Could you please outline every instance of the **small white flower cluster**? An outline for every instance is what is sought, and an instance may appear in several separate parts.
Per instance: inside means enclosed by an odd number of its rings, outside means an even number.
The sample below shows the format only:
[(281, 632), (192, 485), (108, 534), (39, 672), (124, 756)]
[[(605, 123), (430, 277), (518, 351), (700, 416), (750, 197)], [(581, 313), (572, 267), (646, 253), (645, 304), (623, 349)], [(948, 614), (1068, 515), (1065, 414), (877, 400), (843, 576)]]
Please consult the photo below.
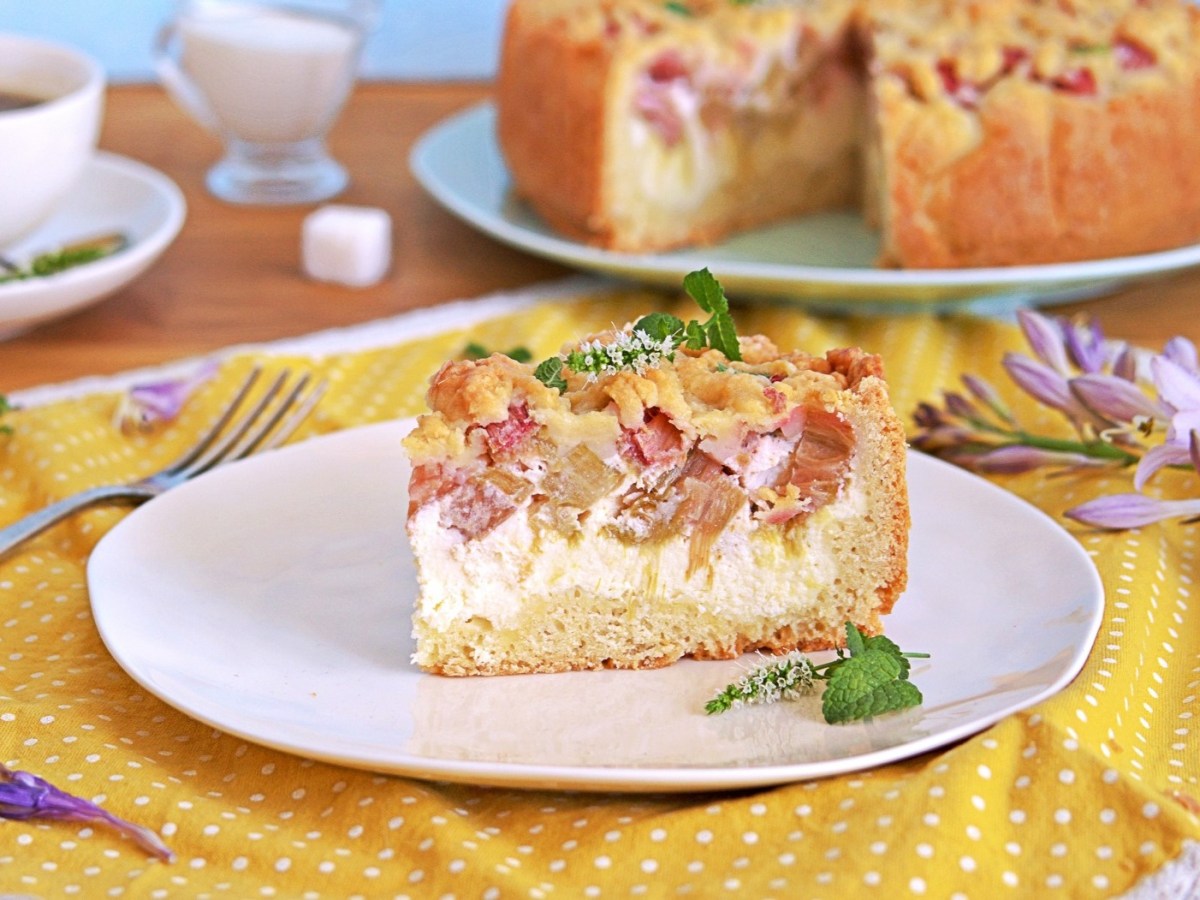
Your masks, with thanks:
[(593, 379), (599, 376), (613, 374), (624, 369), (631, 369), (639, 374), (666, 361), (672, 360), (679, 343), (677, 338), (669, 335), (661, 339), (656, 339), (642, 331), (622, 332), (612, 343), (604, 344), (598, 341), (585, 342), (575, 351), (571, 353), (567, 363), (572, 371), (588, 374)]
[(793, 651), (780, 659), (757, 666), (736, 683), (733, 693), (736, 698), (732, 700), (731, 708), (736, 708), (745, 704), (760, 704), (771, 703), (781, 700), (794, 700), (811, 693), (815, 685), (815, 670), (810, 660), (801, 652)]

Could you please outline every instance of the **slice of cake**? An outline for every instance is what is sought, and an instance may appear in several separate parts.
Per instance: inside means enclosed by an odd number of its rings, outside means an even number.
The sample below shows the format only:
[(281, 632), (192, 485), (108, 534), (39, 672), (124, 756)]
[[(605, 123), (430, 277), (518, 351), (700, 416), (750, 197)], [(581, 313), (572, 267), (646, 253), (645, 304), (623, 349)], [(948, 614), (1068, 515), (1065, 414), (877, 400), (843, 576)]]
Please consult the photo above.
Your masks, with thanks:
[(663, 666), (681, 658), (731, 658), (747, 650), (826, 649), (843, 643), (848, 620), (873, 635), (905, 586), (909, 518), (903, 427), (890, 406), (879, 358), (856, 349), (833, 350), (822, 357), (780, 352), (764, 337), (740, 338), (740, 362), (715, 349), (681, 347), (634, 327), (593, 337), (569, 355), (558, 379), (540, 380), (533, 367), (500, 355), (446, 363), (432, 380), (426, 413), (404, 443), (413, 465), (407, 523), (421, 588), (414, 614), (415, 662), (447, 676)]
[(498, 139), (516, 189), (552, 226), (575, 239), (636, 254), (719, 240), (747, 228), (825, 209), (856, 208), (880, 231), (880, 264), (913, 268), (975, 267), (1094, 259), (1168, 249), (1200, 239), (1200, 7), (1183, 0), (514, 0), (507, 18), (496, 93)]

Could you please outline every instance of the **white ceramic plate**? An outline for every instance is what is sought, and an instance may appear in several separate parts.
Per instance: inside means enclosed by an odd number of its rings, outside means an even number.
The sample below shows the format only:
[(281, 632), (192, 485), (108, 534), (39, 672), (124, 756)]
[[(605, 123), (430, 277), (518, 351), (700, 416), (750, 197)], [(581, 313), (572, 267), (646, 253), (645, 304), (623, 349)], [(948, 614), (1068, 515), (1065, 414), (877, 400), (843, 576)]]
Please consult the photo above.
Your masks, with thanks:
[(855, 213), (833, 213), (808, 216), (748, 233), (714, 246), (652, 255), (617, 253), (574, 242), (551, 230), (537, 215), (511, 195), (510, 180), (494, 136), (495, 109), (483, 103), (445, 120), (426, 133), (413, 148), (409, 164), (419, 182), (445, 208), (494, 238), (523, 250), (570, 265), (677, 289), (686, 273), (707, 265), (731, 294), (791, 299), (817, 305), (856, 310), (955, 307), (967, 304), (983, 309), (1003, 309), (1021, 305), (1062, 303), (1113, 290), (1127, 282), (1200, 265), (1200, 244), (1166, 252), (1087, 262), (1016, 267), (949, 270), (886, 270), (873, 267), (879, 248), (878, 238)]
[(824, 724), (816, 698), (706, 717), (703, 703), (755, 661), (683, 662), (664, 669), (456, 679), (424, 674), (411, 665), (410, 613), (417, 585), (404, 531), (408, 467), (398, 444), (409, 424), (391, 423), (342, 432), (229, 465), (157, 498), (129, 515), (100, 542), (89, 561), (88, 580), (97, 628), (115, 659), (144, 688), (201, 721), (270, 747), (360, 768), (441, 780), (526, 787), (613, 790), (708, 790), (782, 783), (878, 766), (956, 741), (1063, 688), (1080, 669), (1097, 633), (1103, 604), (1099, 577), (1077, 542), (1039, 511), (989, 483), (925, 456), (909, 456), (913, 519), (910, 584), (886, 627), (903, 648), (933, 653), (914, 666), (913, 679), (926, 695), (923, 707), (844, 727)]
[(115, 232), (124, 233), (130, 244), (118, 254), (50, 276), (0, 284), (0, 339), (10, 337), (33, 326), (94, 304), (142, 274), (174, 239), (184, 222), (186, 207), (181, 191), (169, 178), (149, 166), (115, 154), (100, 152), (89, 162), (76, 189), (66, 199), (61, 207), (33, 232), (3, 250), (5, 256), (22, 264), (39, 252), (56, 249), (60, 245)]

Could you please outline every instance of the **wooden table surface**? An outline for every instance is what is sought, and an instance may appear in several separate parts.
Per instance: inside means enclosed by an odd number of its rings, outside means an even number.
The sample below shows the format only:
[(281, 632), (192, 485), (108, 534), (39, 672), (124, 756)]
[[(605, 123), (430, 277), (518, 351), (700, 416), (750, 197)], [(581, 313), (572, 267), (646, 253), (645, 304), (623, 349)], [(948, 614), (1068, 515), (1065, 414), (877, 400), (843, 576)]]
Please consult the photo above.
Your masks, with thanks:
[[(236, 343), (266, 341), (380, 318), (411, 309), (560, 277), (569, 270), (504, 246), (462, 224), (425, 195), (408, 171), (408, 154), (416, 138), (444, 117), (489, 96), (487, 84), (360, 84), (330, 138), (332, 152), (350, 171), (352, 184), (338, 202), (382, 207), (393, 216), (394, 254), (391, 276), (377, 286), (357, 290), (311, 282), (302, 275), (299, 264), (301, 222), (312, 207), (272, 208), (231, 206), (210, 197), (202, 186), (205, 172), (219, 155), (219, 143), (184, 116), (156, 85), (121, 86), (110, 89), (100, 148), (143, 161), (170, 176), (186, 194), (189, 215), (180, 235), (155, 266), (124, 290), (76, 314), (43, 325), (0, 344), (0, 392), (95, 375), (101, 375), (201, 354)], [(1166, 338), (1181, 333), (1200, 343), (1200, 270), (1138, 285), (1108, 296), (1056, 310), (1095, 314), (1107, 334), (1158, 348)]]

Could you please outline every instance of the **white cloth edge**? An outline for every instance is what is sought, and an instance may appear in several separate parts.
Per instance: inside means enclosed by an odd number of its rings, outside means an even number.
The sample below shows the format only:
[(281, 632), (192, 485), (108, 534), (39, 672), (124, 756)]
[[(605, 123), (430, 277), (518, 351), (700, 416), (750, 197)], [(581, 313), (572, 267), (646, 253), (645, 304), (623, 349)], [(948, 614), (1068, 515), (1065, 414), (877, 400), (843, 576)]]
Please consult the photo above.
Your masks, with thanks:
[(317, 358), (337, 353), (373, 349), (431, 335), (533, 307), (549, 300), (618, 290), (618, 282), (589, 276), (571, 276), (555, 281), (544, 282), (511, 291), (501, 291), (469, 299), (460, 299), (350, 326), (343, 326), (267, 342), (236, 344), (199, 356), (179, 359), (152, 366), (106, 375), (98, 375), (7, 392), (11, 405), (27, 408), (96, 393), (124, 390), (133, 385), (187, 375), (204, 361), (224, 359), (249, 352), (263, 352), (276, 355), (295, 354)]
[(1156, 871), (1144, 877), (1127, 892), (1121, 895), (1121, 900), (1194, 900), (1200, 896), (1200, 842), (1185, 839), (1179, 856), (1169, 861)]

